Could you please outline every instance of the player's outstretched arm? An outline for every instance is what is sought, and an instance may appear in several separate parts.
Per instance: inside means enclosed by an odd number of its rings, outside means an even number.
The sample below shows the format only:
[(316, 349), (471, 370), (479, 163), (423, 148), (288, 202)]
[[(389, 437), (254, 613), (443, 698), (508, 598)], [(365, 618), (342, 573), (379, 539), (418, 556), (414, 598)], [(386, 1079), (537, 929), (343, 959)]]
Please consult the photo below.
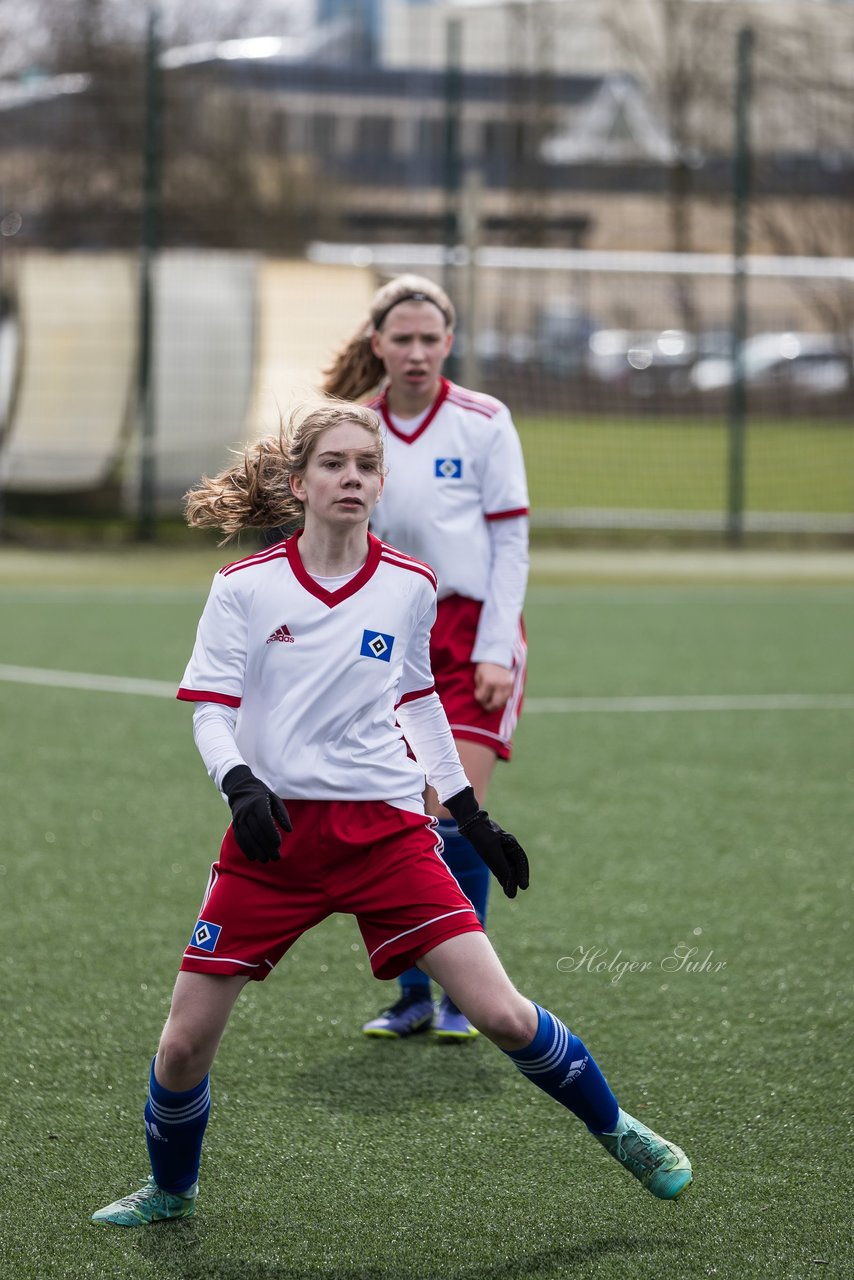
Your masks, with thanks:
[(238, 845), (249, 859), (265, 863), (280, 857), (281, 829), (290, 833), (292, 825), (284, 804), (244, 763), (234, 767), (225, 774), (221, 785), (232, 812), (233, 828)]
[(518, 889), (527, 890), (529, 883), (529, 870), (527, 856), (516, 838), (493, 821), (485, 810), (479, 809), (473, 788), (469, 786), (443, 802), (456, 821), (461, 834), (467, 838), (498, 880), (506, 896), (510, 898), (515, 897)]

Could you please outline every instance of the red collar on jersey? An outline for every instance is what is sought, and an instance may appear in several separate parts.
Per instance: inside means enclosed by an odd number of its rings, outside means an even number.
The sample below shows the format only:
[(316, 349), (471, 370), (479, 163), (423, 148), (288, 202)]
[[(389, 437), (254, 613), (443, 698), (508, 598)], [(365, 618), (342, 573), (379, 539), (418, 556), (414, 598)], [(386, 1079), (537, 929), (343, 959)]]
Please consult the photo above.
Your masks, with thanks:
[(451, 383), (443, 376), (440, 380), (440, 388), (436, 398), (419, 428), (411, 435), (404, 434), (397, 430), (393, 424), (388, 406), (388, 389), (383, 390), (378, 407), (388, 429), (399, 439), (407, 444), (411, 444), (423, 434), (435, 417), (439, 409), (449, 394)]
[(331, 608), (359, 591), (371, 578), (379, 565), (382, 549), (382, 544), (379, 538), (368, 532), (368, 553), (366, 561), (353, 578), (335, 591), (331, 592), (322, 587), (307, 571), (300, 556), (298, 542), (304, 530), (298, 529), (286, 542), (287, 558), (295, 577), (308, 592)]

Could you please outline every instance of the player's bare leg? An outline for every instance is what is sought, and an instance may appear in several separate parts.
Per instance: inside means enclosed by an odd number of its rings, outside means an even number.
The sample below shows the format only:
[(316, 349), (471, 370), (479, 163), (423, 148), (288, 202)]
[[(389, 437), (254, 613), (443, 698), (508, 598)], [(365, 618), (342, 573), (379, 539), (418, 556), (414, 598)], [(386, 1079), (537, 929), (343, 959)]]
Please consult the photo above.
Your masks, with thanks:
[[(429, 985), (414, 966), (400, 976), (400, 997), (363, 1026), (363, 1034), (375, 1038), (397, 1039), (432, 1030), (436, 1038), (447, 1043), (467, 1042), (477, 1038), (478, 1031), (459, 1009), (446, 990), (435, 1009)], [(435, 790), (427, 786), (424, 795), (426, 811), (444, 824), (440, 831), (445, 842), (445, 856), (451, 870), (464, 892), (471, 900), (482, 922), (485, 918), (491, 874), (467, 841), (460, 837), (450, 812), (440, 804)], [(497, 758), (491, 747), (466, 740), (457, 740), (456, 744), (463, 767), (481, 806), (485, 806), (488, 789)]]
[(181, 971), (177, 976), (168, 1017), (162, 1032), (155, 1062), (155, 1075), (164, 1088), (177, 1092), (191, 1089), (207, 1074), (214, 1060), (220, 1041), (237, 998), (249, 979), (245, 975), (223, 976)]
[[(472, 902), (480, 920), (485, 924), (491, 883), (490, 874), (467, 840), (461, 837), (448, 810), (441, 805), (434, 790), (428, 787), (425, 792), (425, 809), (441, 821), (440, 832), (445, 843), (445, 858), (460, 886)], [(497, 759), (495, 751), (485, 744), (457, 738), (456, 744), (463, 767), (481, 807), (486, 807), (488, 791)], [(433, 1020), (433, 1032), (437, 1039), (450, 1043), (471, 1041), (478, 1031), (462, 1013), (446, 990), (440, 999)]]
[(455, 1004), (475, 1027), (502, 1049), (509, 1052), (529, 1045), (536, 1033), (538, 1020), (535, 1006), (515, 989), (486, 935), (479, 932), (469, 932), (442, 942), (418, 961), (418, 966), (444, 988)]
[(418, 961), (420, 967), (441, 985), (473, 1024), (511, 1057), (520, 1072), (581, 1119), (603, 1147), (621, 1163), (657, 1198), (674, 1200), (692, 1183), (692, 1166), (682, 1150), (622, 1110), (588, 1049), (561, 1021), (515, 991), (488, 939), (481, 933), (467, 933), (441, 943)]
[(170, 1009), (150, 1075), (149, 1095), (145, 1110), (146, 1137), (153, 1171), (142, 1187), (93, 1213), (92, 1221), (100, 1224), (128, 1227), (144, 1226), (161, 1221), (191, 1216), (195, 1210), (201, 1147), (210, 1107), (208, 1073), (235, 1002), (248, 979), (243, 976), (224, 977), (180, 971), (176, 981)]

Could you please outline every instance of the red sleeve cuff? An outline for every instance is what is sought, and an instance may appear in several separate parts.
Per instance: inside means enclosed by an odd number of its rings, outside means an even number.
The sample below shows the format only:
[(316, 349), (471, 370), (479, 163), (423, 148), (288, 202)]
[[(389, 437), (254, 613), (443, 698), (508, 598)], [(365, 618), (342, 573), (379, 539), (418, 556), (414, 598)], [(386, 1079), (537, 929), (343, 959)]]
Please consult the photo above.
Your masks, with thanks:
[(435, 684), (428, 688), (407, 693), (400, 699), (396, 705), (395, 709), (403, 704), (417, 700), (428, 696), (435, 692)]
[(530, 510), (526, 507), (492, 513), (488, 513), (484, 516), (487, 521), (494, 521), (527, 516)]
[(241, 704), (240, 698), (211, 691), (194, 690), (180, 687), (176, 695), (177, 699), (192, 702), (212, 702), (235, 708), (239, 708)]

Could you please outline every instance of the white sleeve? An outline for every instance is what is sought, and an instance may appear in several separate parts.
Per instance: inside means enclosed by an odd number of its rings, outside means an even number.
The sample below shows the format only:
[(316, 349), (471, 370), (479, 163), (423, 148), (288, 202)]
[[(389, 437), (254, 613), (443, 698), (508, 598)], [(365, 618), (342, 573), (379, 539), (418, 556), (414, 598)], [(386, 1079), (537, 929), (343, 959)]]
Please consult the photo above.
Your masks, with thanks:
[(476, 639), (471, 658), (472, 662), (490, 662), (509, 669), (513, 667), (513, 652), (519, 641), (521, 616), (527, 584), (529, 561), (528, 528), (529, 524), (527, 516), (517, 516), (512, 518), (487, 520), (491, 558), (488, 593), (481, 612)]
[(407, 645), (398, 690), (397, 699), (398, 703), (409, 700), (412, 696), (419, 697), (433, 690), (434, 682), (430, 658), (430, 634), (436, 618), (437, 605), (435, 588), (424, 581), (424, 592), (427, 597), (426, 602), (422, 596), (421, 612)]
[(215, 577), (197, 629), (193, 652), (182, 679), (178, 697), (183, 700), (196, 702), (219, 701), (238, 708), (242, 699), (246, 660), (248, 603), (232, 584), (233, 580), (220, 572)]
[(487, 520), (514, 515), (528, 515), (529, 500), (524, 459), (521, 442), (509, 410), (505, 405), (501, 405), (500, 410), (491, 421), (488, 448), (483, 459), (483, 469), (481, 481), (482, 509)]
[(398, 721), (406, 739), (425, 773), (427, 781), (436, 791), (441, 802), (463, 790), (469, 783), (462, 766), (446, 715), (437, 694), (433, 692), (398, 705), (397, 711)]
[(237, 709), (224, 704), (209, 702), (196, 703), (193, 715), (193, 733), (196, 744), (209, 775), (220, 791), (222, 780), (231, 768), (245, 763), (236, 746), (235, 737)]

